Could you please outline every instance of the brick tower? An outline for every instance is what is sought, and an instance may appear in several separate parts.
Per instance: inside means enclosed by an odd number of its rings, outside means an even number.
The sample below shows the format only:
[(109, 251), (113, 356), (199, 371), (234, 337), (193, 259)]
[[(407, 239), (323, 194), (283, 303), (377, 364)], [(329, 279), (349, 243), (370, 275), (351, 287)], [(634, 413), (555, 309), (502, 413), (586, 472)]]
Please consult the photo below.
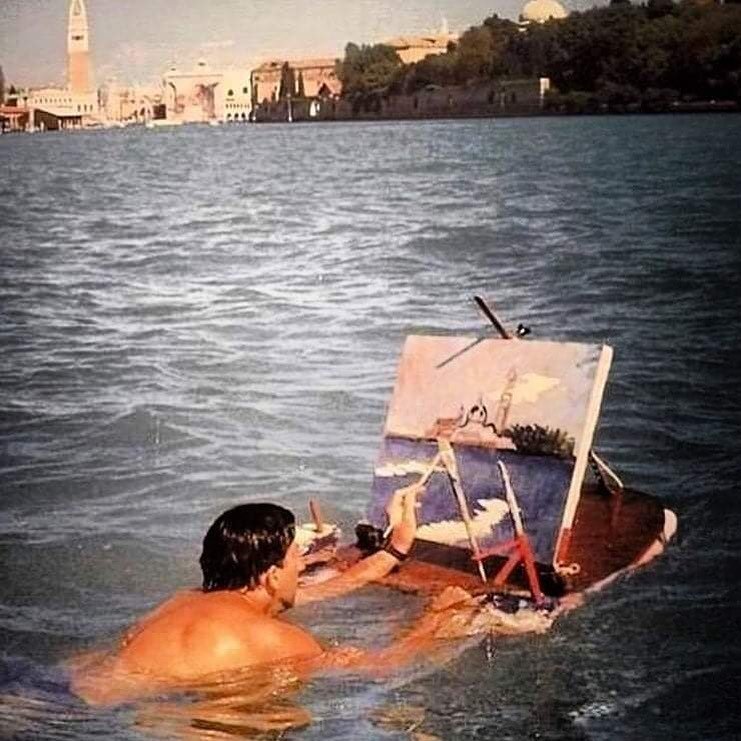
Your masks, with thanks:
[(87, 93), (91, 91), (92, 87), (89, 53), (89, 43), (87, 15), (84, 0), (70, 0), (68, 30), (68, 86), (72, 93)]

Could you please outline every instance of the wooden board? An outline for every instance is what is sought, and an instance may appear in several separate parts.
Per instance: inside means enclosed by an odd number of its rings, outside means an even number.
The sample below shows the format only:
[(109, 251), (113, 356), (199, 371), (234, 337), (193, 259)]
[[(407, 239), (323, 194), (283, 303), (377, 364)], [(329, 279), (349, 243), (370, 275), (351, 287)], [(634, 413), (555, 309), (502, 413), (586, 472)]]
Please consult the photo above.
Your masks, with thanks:
[[(538, 567), (541, 585), (545, 594), (555, 597), (584, 590), (638, 564), (649, 549), (661, 540), (665, 525), (665, 511), (660, 501), (653, 496), (627, 488), (618, 496), (606, 494), (602, 488), (593, 483), (584, 486), (579, 502), (568, 549), (565, 554), (565, 564), (576, 567), (571, 574), (559, 574), (550, 567), (542, 565)], [(406, 591), (431, 595), (439, 593), (447, 586), (459, 586), (474, 594), (487, 592), (468, 553), (463, 549), (418, 540), (414, 547), (410, 559), (382, 580), (385, 585)], [(523, 568), (518, 566), (507, 583), (507, 590), (527, 595), (528, 584)], [(490, 557), (484, 561), (487, 574), (493, 575), (504, 563), (504, 558)], [(344, 549), (340, 554), (340, 562), (345, 566), (361, 556), (356, 549)]]

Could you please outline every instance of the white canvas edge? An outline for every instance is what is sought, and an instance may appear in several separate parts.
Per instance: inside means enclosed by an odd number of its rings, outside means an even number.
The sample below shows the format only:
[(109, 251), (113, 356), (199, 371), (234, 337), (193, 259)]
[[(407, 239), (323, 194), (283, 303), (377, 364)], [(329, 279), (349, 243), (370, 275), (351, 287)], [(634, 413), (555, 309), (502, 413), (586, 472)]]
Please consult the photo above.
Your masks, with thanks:
[(557, 541), (554, 549), (553, 566), (556, 567), (565, 532), (571, 529), (580, 497), (594, 435), (599, 417), (606, 384), (613, 357), (613, 349), (607, 345), (603, 345), (601, 350), (589, 399), (582, 432), (578, 439), (574, 468), (565, 506)]

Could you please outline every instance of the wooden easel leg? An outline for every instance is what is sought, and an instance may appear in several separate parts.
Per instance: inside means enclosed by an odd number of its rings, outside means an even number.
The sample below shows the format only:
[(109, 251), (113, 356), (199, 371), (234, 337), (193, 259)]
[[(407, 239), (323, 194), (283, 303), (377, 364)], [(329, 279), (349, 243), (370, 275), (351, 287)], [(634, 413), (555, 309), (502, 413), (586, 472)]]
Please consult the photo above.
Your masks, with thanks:
[(537, 604), (543, 603), (543, 595), (541, 590), (533, 553), (529, 543), (525, 536), (520, 546), (530, 590), (534, 600)]
[(497, 588), (504, 586), (508, 578), (520, 560), (520, 554), (516, 548), (509, 557), (507, 561), (502, 567), (496, 575), (493, 584)]

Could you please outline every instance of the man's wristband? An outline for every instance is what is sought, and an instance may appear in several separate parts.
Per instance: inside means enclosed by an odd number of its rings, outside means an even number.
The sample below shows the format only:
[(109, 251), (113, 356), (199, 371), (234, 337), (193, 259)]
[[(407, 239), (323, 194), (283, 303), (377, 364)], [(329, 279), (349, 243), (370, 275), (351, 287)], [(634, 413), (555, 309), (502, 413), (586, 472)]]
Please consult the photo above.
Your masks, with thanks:
[(383, 547), (382, 550), (388, 553), (396, 559), (401, 562), (407, 559), (409, 554), (399, 551), (391, 542), (387, 542)]

